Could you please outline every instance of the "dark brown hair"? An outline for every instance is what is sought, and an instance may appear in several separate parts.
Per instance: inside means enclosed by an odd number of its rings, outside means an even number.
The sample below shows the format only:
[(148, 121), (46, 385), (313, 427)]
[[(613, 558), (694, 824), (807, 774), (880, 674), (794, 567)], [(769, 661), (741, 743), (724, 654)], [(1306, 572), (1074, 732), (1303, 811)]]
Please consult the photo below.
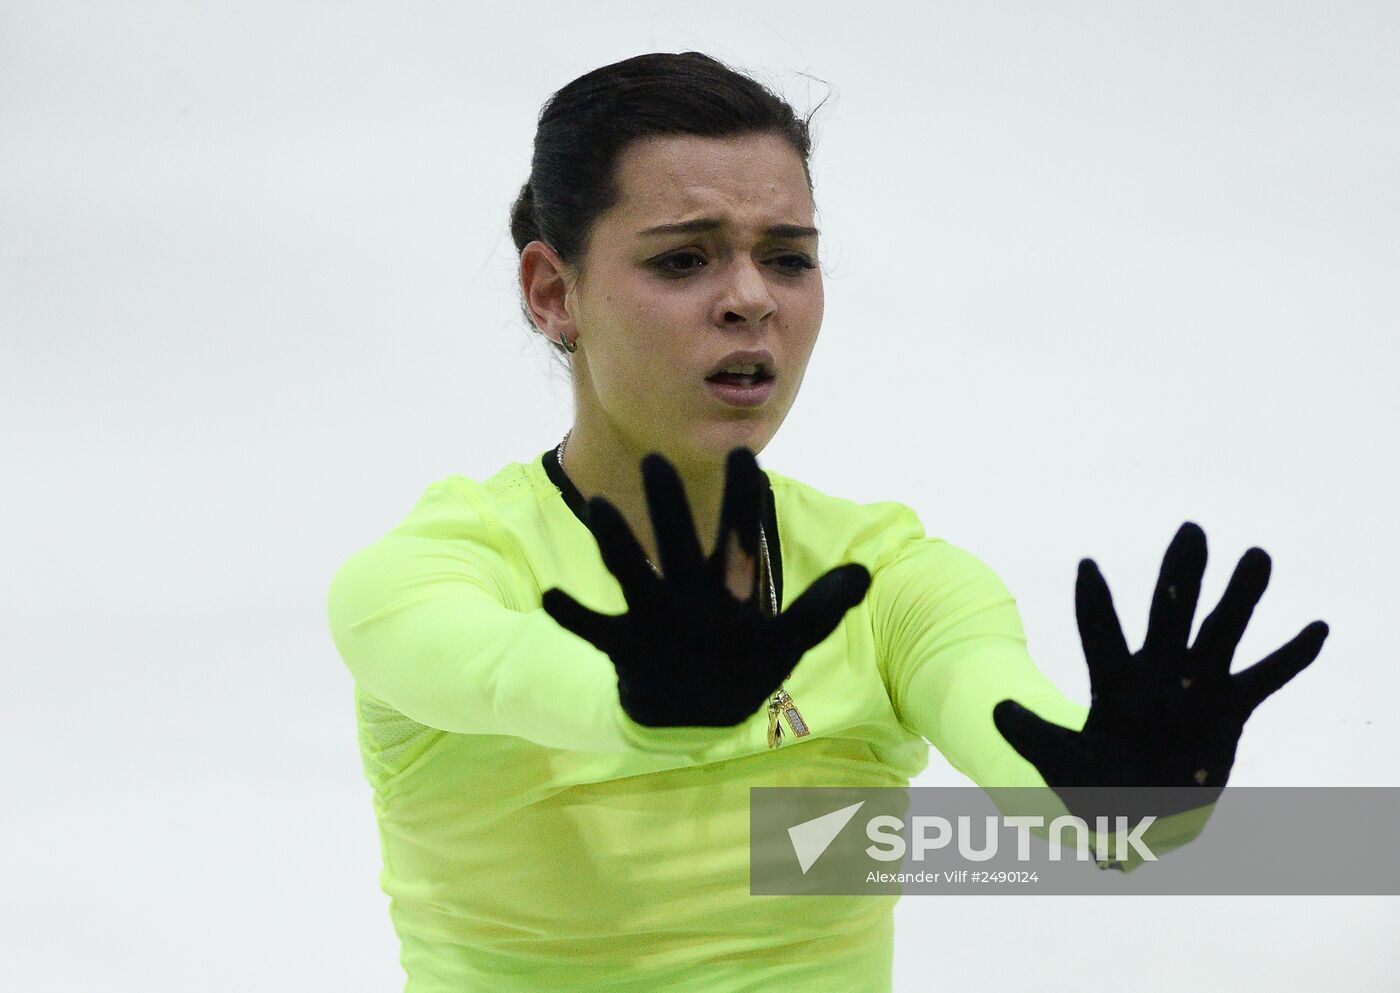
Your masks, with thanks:
[[(790, 104), (763, 84), (705, 54), (693, 52), (643, 54), (590, 71), (552, 94), (540, 111), (529, 178), (511, 207), (510, 230), (518, 252), (534, 239), (548, 243), (566, 264), (580, 266), (594, 222), (620, 199), (614, 173), (617, 158), (629, 143), (642, 137), (684, 134), (719, 137), (769, 133), (781, 135), (799, 153), (811, 193), (809, 122), (815, 111), (800, 119)], [(522, 298), (522, 310), (532, 328), (533, 320)], [(550, 341), (557, 353), (566, 354), (561, 344)]]

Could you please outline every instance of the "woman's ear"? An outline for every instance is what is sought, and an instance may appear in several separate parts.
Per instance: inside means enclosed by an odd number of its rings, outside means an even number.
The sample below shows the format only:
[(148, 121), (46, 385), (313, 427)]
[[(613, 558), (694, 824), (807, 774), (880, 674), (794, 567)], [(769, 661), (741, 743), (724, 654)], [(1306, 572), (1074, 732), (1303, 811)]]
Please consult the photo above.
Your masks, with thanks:
[(536, 327), (548, 337), (558, 341), (563, 337), (576, 339), (577, 329), (570, 304), (570, 296), (576, 279), (570, 268), (546, 242), (536, 240), (527, 244), (521, 253), (519, 274), (523, 296)]

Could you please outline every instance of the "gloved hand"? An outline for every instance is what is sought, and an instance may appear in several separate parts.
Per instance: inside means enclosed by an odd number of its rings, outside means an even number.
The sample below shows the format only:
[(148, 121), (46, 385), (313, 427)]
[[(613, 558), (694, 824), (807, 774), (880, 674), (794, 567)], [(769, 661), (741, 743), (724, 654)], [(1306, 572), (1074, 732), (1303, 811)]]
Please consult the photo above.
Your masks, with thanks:
[(1203, 622), (1194, 645), (1187, 646), (1206, 561), (1205, 534), (1199, 526), (1188, 521), (1181, 526), (1165, 554), (1154, 595), (1143, 647), (1130, 655), (1105, 580), (1091, 558), (1080, 561), (1076, 587), (1076, 615), (1091, 682), (1091, 705), (1082, 732), (1050, 724), (1011, 699), (995, 706), (992, 719), (1003, 736), (1079, 814), (1063, 787), (1187, 787), (1178, 794), (1194, 796), (1191, 806), (1215, 801), (1227, 781), (1244, 724), (1255, 708), (1316, 658), (1329, 631), (1325, 621), (1314, 621), (1287, 643), (1251, 667), (1232, 675), (1230, 663), (1252, 612), (1268, 583), (1271, 561), (1264, 549), (1252, 547), (1242, 555), (1217, 607)]
[[(621, 707), (636, 723), (648, 726), (734, 726), (761, 709), (807, 651), (830, 635), (848, 610), (862, 600), (870, 584), (869, 570), (855, 562), (834, 568), (816, 580), (784, 611), (774, 618), (758, 588), (758, 533), (761, 516), (762, 474), (751, 449), (740, 447), (729, 451), (717, 541), (713, 553), (705, 560), (681, 480), (672, 463), (659, 453), (649, 453), (640, 465), (663, 576), (653, 573), (640, 545), (615, 505), (600, 496), (588, 500), (587, 522), (607, 566), (620, 582), (629, 610), (621, 615), (606, 615), (591, 610), (557, 587), (543, 591), (542, 606), (553, 619), (608, 654), (616, 667)], [(740, 601), (727, 586), (727, 556), (732, 532), (756, 561), (749, 598)]]

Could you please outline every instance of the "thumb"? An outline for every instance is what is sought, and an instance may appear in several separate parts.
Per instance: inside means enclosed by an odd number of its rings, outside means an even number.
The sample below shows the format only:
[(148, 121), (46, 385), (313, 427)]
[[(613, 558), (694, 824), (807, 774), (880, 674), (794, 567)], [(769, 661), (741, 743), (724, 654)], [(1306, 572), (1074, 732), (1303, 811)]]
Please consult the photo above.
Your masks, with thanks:
[(1064, 784), (1063, 770), (1068, 766), (1075, 749), (1078, 732), (1049, 722), (1013, 700), (1004, 699), (994, 707), (992, 714), (994, 724), (1003, 737), (1019, 754), (1033, 765), (1050, 786)]
[(862, 601), (870, 585), (871, 577), (866, 567), (858, 563), (850, 563), (831, 570), (812, 583), (781, 615), (780, 623), (786, 632), (788, 640), (804, 653), (827, 638), (841, 621), (848, 610)]
[(541, 605), (545, 612), (561, 626), (589, 642), (602, 651), (611, 654), (610, 649), (614, 645), (617, 617), (602, 614), (584, 606), (560, 588), (553, 587), (542, 592)]

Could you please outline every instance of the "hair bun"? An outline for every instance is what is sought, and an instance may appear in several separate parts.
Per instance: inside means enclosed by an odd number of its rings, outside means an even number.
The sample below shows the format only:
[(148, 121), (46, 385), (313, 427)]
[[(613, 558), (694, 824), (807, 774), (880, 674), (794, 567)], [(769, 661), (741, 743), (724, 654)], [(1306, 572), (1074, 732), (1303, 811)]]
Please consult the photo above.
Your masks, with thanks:
[(521, 189), (512, 207), (510, 224), (512, 237), (516, 245), (517, 251), (523, 250), (524, 246), (531, 241), (540, 239), (539, 227), (535, 213), (534, 197), (532, 185), (528, 180)]

